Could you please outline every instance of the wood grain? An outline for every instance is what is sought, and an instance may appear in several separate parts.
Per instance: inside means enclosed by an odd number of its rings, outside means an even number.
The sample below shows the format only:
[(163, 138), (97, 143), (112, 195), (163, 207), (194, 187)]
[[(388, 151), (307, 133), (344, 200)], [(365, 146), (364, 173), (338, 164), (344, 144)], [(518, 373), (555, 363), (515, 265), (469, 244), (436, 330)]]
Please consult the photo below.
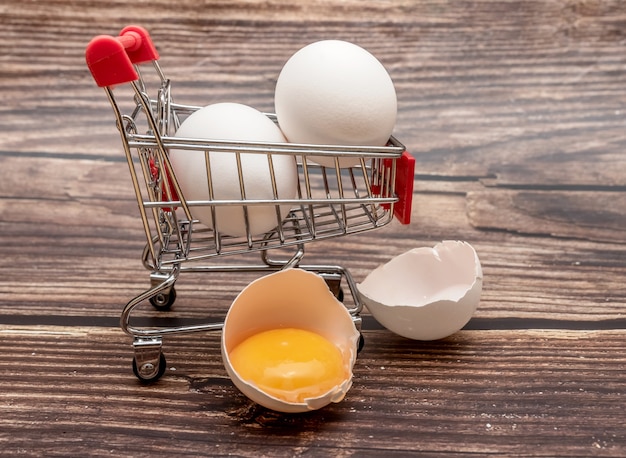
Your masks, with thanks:
[(120, 454), (138, 456), (185, 454), (189, 455), (290, 456), (326, 455), (349, 456), (405, 455), (409, 453), (487, 455), (516, 455), (522, 447), (541, 456), (590, 456), (618, 456), (625, 443), (621, 405), (626, 382), (621, 374), (626, 366), (622, 350), (624, 332), (537, 332), (467, 331), (440, 342), (418, 343), (380, 331), (365, 332), (366, 345), (357, 362), (354, 385), (345, 401), (313, 413), (283, 416), (254, 405), (235, 389), (220, 363), (218, 336), (197, 334), (171, 339), (165, 349), (171, 366), (159, 385), (141, 386), (127, 370), (128, 353), (118, 330), (74, 327), (20, 328), (2, 327), (0, 341), (5, 351), (0, 358), (4, 376), (0, 384), (0, 405), (5, 414), (0, 421), (4, 453), (63, 455), (87, 452), (91, 455)]
[[(625, 387), (626, 223), (626, 3), (619, 0), (482, 0), (306, 1), (96, 1), (39, 0), (0, 4), (0, 94), (0, 345), (0, 454), (35, 456), (391, 456), (625, 456), (625, 415), (622, 410)], [(307, 245), (306, 262), (343, 264), (359, 282), (379, 264), (409, 249), (448, 239), (467, 240), (477, 249), (485, 276), (480, 306), (466, 329), (443, 341), (420, 343), (393, 336), (364, 311), (365, 348), (357, 360), (354, 385), (343, 402), (306, 415), (279, 415), (252, 404), (229, 382), (219, 357), (219, 334), (176, 335), (164, 341), (168, 370), (160, 383), (143, 387), (130, 371), (131, 341), (117, 326), (123, 304), (149, 287), (149, 278), (139, 259), (145, 241), (112, 112), (101, 89), (96, 88), (83, 60), (86, 43), (96, 34), (114, 34), (132, 22), (150, 29), (177, 102), (200, 104), (232, 100), (272, 112), (274, 84), (283, 63), (300, 47), (318, 39), (337, 38), (363, 45), (381, 60), (394, 80), (400, 105), (395, 134), (417, 158), (412, 225), (391, 224), (377, 231)], [(156, 313), (147, 304), (135, 318), (146, 324), (220, 320), (249, 275), (182, 275), (177, 284), (178, 300), (170, 314)]]
[(468, 194), (468, 216), (472, 224), (478, 228), (503, 230), (529, 234), (545, 234), (556, 237), (568, 237), (591, 238), (591, 240), (624, 242), (626, 238), (626, 212), (626, 193), (620, 192), (548, 191), (524, 190), (501, 190), (493, 191), (472, 192)]

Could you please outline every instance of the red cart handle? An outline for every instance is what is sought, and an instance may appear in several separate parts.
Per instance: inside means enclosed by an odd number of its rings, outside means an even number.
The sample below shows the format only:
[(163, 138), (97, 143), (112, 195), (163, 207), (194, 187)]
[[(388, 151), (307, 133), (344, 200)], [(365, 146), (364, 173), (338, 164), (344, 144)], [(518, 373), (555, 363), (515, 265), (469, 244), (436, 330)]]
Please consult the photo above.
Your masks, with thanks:
[(86, 48), (85, 56), (87, 64), (97, 85), (101, 87), (113, 86), (130, 82), (138, 79), (138, 75), (133, 65), (156, 60), (160, 57), (147, 31), (143, 27), (131, 25), (124, 28), (118, 37), (103, 35), (93, 38)]

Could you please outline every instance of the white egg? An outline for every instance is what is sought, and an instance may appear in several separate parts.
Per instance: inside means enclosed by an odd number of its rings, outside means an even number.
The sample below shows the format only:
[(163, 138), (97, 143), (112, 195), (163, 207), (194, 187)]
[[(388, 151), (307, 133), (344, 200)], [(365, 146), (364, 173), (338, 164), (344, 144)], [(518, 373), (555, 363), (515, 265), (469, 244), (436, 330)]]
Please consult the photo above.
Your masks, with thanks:
[[(314, 410), (343, 399), (352, 384), (352, 370), (356, 359), (359, 334), (347, 309), (330, 291), (324, 279), (317, 274), (297, 268), (290, 268), (260, 278), (249, 284), (236, 298), (229, 309), (223, 325), (221, 347), (222, 356), (226, 370), (236, 387), (249, 398), (259, 404), (276, 411), (292, 413)], [(251, 381), (244, 379), (233, 366), (230, 356), (235, 347), (249, 337), (262, 332), (280, 328), (295, 328), (310, 331), (320, 335), (339, 349), (345, 370), (345, 378), (326, 391), (305, 399), (301, 402), (291, 402), (271, 394)]]
[[(388, 142), (396, 121), (397, 111), (397, 101), (395, 89), (390, 76), (380, 61), (369, 52), (355, 44), (338, 40), (324, 40), (307, 45), (298, 51), (286, 62), (279, 75), (275, 90), (275, 109), (279, 125), (289, 142), (334, 145), (357, 145), (384, 146)], [(321, 165), (335, 167), (334, 158), (318, 156), (312, 159)], [(359, 163), (359, 158), (345, 157), (340, 160), (340, 167), (348, 167)]]
[[(184, 121), (176, 132), (175, 137), (211, 140), (278, 142), (286, 141), (278, 126), (264, 114), (248, 106), (235, 103), (218, 103), (198, 109)], [(170, 160), (186, 201), (209, 200), (209, 185), (205, 155), (205, 151), (178, 149), (171, 149)], [(242, 200), (236, 153), (211, 151), (209, 158), (214, 200)], [(274, 197), (268, 158), (267, 154), (242, 153), (240, 157), (246, 199), (273, 199)], [(213, 220), (210, 206), (191, 206), (192, 215), (210, 228), (214, 228), (224, 235), (243, 236), (247, 233), (243, 205), (216, 206), (216, 221)], [(298, 179), (296, 162), (294, 156), (273, 154), (272, 159), (276, 182), (278, 198), (291, 199), (296, 197)], [(275, 205), (249, 205), (247, 207), (251, 235), (265, 234), (280, 224)], [(290, 211), (290, 205), (280, 205), (280, 215), (283, 220)]]
[(419, 340), (434, 340), (444, 338), (456, 332), (468, 323), (478, 305), (482, 289), (482, 269), (476, 252), (469, 243), (457, 241), (445, 241), (432, 248), (425, 247), (413, 249), (398, 256), (373, 271), (357, 286), (361, 300), (376, 319), (389, 330), (404, 337)]

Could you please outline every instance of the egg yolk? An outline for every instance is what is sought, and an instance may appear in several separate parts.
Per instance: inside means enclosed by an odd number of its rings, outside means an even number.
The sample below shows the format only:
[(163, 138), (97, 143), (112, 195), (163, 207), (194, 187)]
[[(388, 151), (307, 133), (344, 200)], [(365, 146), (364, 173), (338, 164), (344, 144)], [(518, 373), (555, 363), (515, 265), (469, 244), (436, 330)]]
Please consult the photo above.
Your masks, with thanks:
[(318, 397), (344, 382), (350, 376), (338, 347), (320, 335), (309, 331), (293, 328), (284, 328), (266, 331), (253, 335), (240, 343), (230, 352), (229, 357), (232, 366), (242, 379), (257, 386), (262, 392), (288, 402), (301, 403), (306, 399)]

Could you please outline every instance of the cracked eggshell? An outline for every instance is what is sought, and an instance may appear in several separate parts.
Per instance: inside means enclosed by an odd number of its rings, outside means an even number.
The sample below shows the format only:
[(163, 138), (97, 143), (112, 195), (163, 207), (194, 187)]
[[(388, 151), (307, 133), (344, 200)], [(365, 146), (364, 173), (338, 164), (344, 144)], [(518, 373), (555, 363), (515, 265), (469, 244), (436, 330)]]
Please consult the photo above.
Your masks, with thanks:
[[(225, 367), (229, 376), (237, 388), (250, 399), (265, 407), (279, 412), (296, 413), (319, 409), (333, 402), (341, 401), (352, 384), (352, 371), (357, 355), (357, 346), (360, 335), (346, 307), (336, 299), (321, 276), (298, 268), (290, 268), (257, 279), (244, 288), (231, 305), (224, 322), (222, 333), (221, 351)], [(255, 385), (242, 379), (232, 366), (229, 356), (230, 351), (247, 338), (258, 333), (273, 329), (290, 327), (302, 329), (317, 333), (336, 345), (341, 352), (348, 375), (343, 382), (317, 397), (306, 399), (301, 403), (287, 402), (264, 392)]]
[(474, 249), (470, 244), (460, 241), (445, 241), (432, 248), (427, 247), (415, 248), (396, 257), (372, 271), (357, 287), (361, 300), (376, 319), (389, 330), (401, 336), (417, 340), (435, 340), (444, 338), (458, 331), (469, 322), (478, 305), (482, 289), (483, 275), (479, 259)]

